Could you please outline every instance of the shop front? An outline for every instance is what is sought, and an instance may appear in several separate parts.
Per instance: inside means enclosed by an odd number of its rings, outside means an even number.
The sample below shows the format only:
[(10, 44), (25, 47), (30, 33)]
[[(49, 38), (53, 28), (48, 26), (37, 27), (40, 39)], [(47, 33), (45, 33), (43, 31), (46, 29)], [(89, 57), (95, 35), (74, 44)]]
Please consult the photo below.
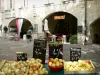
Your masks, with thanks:
[[(78, 36), (77, 35), (77, 18), (71, 14), (66, 12), (60, 11), (59, 12), (55, 12), (50, 14), (44, 18), (43, 22), (44, 24), (44, 31), (48, 31), (47, 30), (51, 33), (49, 34), (56, 35), (58, 40), (60, 40), (58, 39), (64, 35), (66, 35), (66, 39), (68, 43), (69, 42), (71, 38), (70, 37), (74, 35)], [(47, 29), (45, 28), (46, 26), (45, 25), (47, 25)], [(46, 19), (48, 22), (45, 22)], [(77, 40), (77, 39), (78, 38), (74, 39)], [(46, 23), (48, 24), (45, 24)]]

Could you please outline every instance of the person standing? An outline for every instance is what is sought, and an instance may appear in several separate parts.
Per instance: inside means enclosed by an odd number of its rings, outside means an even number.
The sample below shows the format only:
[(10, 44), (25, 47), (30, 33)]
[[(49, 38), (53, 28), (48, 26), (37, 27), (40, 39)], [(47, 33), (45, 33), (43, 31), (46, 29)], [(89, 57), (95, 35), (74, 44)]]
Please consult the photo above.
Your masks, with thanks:
[(32, 30), (30, 28), (27, 32), (27, 40), (28, 42), (32, 40)]
[(7, 26), (4, 26), (3, 31), (4, 29), (5, 38), (8, 38), (6, 37), (7, 35), (8, 30)]

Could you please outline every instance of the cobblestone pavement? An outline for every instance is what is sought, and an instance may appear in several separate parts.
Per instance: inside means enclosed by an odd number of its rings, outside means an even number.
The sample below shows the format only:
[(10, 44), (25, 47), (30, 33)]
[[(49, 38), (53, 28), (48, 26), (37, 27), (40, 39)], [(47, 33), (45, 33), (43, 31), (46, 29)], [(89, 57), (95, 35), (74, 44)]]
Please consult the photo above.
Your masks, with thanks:
[[(29, 58), (31, 58), (33, 55), (33, 41), (32, 41), (28, 43), (27, 42), (22, 40), (18, 41), (10, 41), (7, 39), (0, 39), (0, 60), (6, 59), (7, 60), (16, 60), (16, 52), (21, 52), (19, 51), (24, 52), (26, 52), (27, 53)], [(83, 46), (85, 45), (80, 45), (72, 44), (74, 45), (70, 44), (64, 44), (63, 48), (64, 52), (64, 60), (69, 60), (70, 56), (69, 57), (70, 53), (70, 48), (73, 47), (78, 47), (82, 48), (82, 54), (81, 59), (88, 59), (93, 61), (93, 63), (97, 69), (98, 72), (100, 72), (100, 45), (92, 44), (93, 45), (89, 45)], [(48, 59), (48, 48), (46, 54), (46, 59)]]
[(32, 57), (33, 49), (33, 45), (32, 47), (33, 43), (32, 42), (28, 43), (27, 42), (22, 40), (18, 41), (10, 41), (6, 39), (1, 39), (0, 42), (0, 59), (3, 60), (3, 59), (10, 60), (16, 60), (16, 52), (26, 52), (28, 55), (28, 57)]

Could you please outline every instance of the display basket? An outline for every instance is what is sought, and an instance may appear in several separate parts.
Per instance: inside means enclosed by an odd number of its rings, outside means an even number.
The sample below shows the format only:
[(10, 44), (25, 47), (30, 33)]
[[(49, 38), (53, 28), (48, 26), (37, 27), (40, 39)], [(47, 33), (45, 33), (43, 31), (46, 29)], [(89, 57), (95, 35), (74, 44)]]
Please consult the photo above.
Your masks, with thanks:
[(59, 71), (63, 70), (64, 64), (63, 62), (63, 66), (57, 67), (53, 67), (49, 65), (49, 61), (47, 64), (51, 71), (54, 72), (61, 72)]
[(90, 70), (84, 71), (66, 71), (64, 67), (64, 74), (87, 74), (92, 73), (90, 74), (95, 74), (96, 72), (95, 68), (91, 60), (88, 60), (93, 69), (93, 70), (88, 71)]

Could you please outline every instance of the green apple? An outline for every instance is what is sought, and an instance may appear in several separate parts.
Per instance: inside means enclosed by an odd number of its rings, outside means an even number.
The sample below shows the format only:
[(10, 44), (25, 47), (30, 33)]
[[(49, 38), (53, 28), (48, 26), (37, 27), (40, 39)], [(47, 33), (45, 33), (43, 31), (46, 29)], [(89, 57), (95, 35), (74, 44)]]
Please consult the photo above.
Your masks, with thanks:
[(61, 59), (59, 59), (59, 62), (62, 63), (64, 61)]
[(51, 66), (54, 67), (56, 66), (53, 62)]

